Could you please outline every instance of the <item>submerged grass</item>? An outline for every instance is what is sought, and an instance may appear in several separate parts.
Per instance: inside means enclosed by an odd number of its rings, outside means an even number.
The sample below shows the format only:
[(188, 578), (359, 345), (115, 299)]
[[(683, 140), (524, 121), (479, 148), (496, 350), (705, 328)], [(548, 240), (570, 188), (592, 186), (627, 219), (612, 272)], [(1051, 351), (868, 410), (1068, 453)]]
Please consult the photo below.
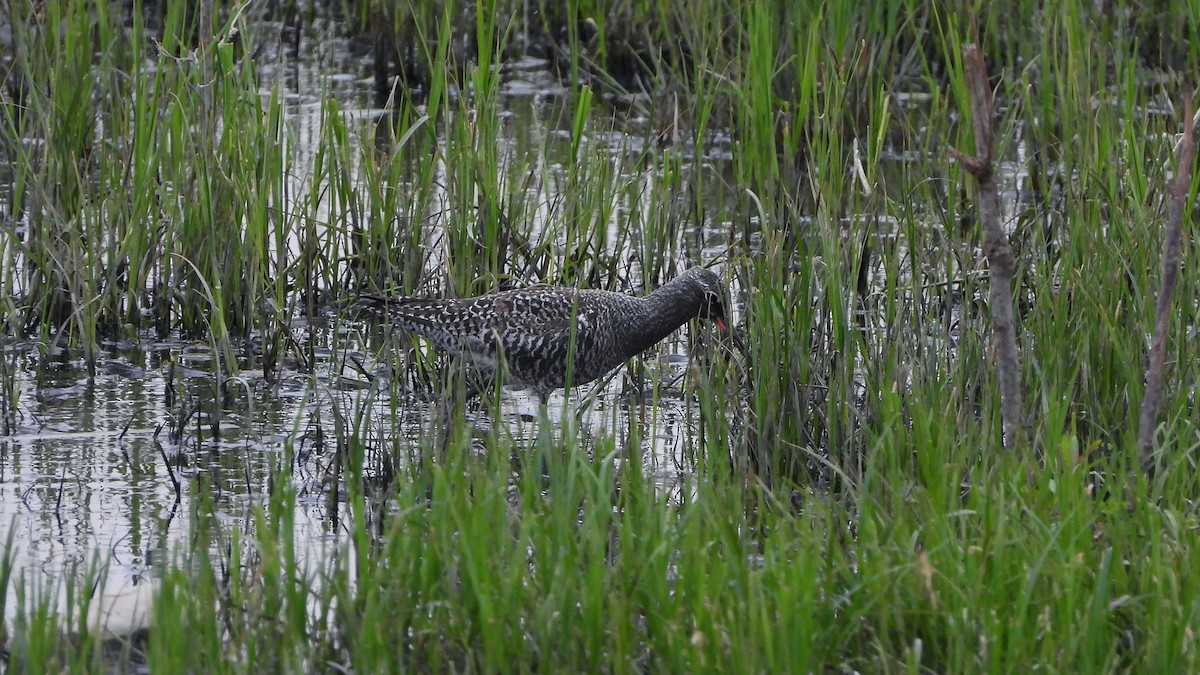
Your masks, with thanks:
[[(99, 344), (183, 334), (213, 344), (218, 379), (289, 350), (311, 365), (313, 345), (294, 328), (361, 290), (463, 295), (538, 280), (627, 290), (664, 282), (688, 264), (714, 262), (731, 282), (746, 358), (696, 357), (681, 390), (688, 405), (689, 469), (670, 492), (643, 465), (642, 440), (656, 434), (656, 414), (615, 416), (609, 432), (583, 432), (572, 420), (515, 431), (500, 423), (476, 440), (456, 408), (412, 447), (401, 443), (397, 409), (410, 399), (399, 383), (340, 408), (319, 398), (333, 454), (330, 504), (343, 543), (335, 556), (311, 556), (297, 534), (293, 438), (255, 522), (231, 528), (200, 495), (188, 498), (194, 537), (162, 571), (153, 629), (123, 657), (165, 672), (480, 670), (811, 672), (1197, 671), (1200, 588), (1192, 546), (1196, 528), (1195, 303), (1180, 302), (1159, 444), (1164, 469), (1149, 482), (1136, 480), (1136, 416), (1154, 294), (1181, 82), (1165, 65), (1196, 72), (1195, 41), (1148, 43), (1147, 35), (1194, 34), (1198, 17), (1189, 2), (1165, 2), (1158, 24), (1132, 4), (998, 2), (976, 7), (913, 0), (884, 6), (700, 0), (683, 3), (568, 4), (566, 12), (520, 2), (427, 5), (387, 15), (377, 3), (344, 3), (345, 15), (371, 18), (374, 40), (405, 34), (404, 79), (389, 90), (388, 115), (363, 121), (326, 97), (319, 132), (303, 155), (279, 90), (262, 85), (254, 48), (278, 38), (253, 6), (226, 7), (214, 36), (197, 35), (196, 17), (172, 2), (155, 25), (124, 21), (145, 9), (140, 3), (14, 2), (9, 76), (2, 114), (6, 220), (0, 240), (6, 342), (36, 336), (43, 362), (58, 349), (94, 364)], [(944, 149), (973, 147), (959, 48), (976, 35), (991, 60), (999, 108), (997, 146), (1018, 270), (1016, 297), (1032, 447), (1003, 451), (972, 187)], [(10, 668), (32, 672), (92, 670), (112, 655), (95, 636), (64, 633), (50, 597), (17, 584), (7, 556), (0, 563), (0, 583), (26, 599), (0, 634)], [(502, 87), (506, 58), (551, 36), (564, 90), (534, 118), (540, 133), (511, 128)], [(9, 359), (1, 370), (5, 430), (16, 428), (22, 410)], [(90, 582), (67, 589), (69, 615), (86, 617)], [(1196, 298), (1195, 280), (1184, 274), (1179, 298)], [(261, 337), (261, 351), (239, 349), (245, 337)], [(510, 139), (537, 138), (516, 153)]]

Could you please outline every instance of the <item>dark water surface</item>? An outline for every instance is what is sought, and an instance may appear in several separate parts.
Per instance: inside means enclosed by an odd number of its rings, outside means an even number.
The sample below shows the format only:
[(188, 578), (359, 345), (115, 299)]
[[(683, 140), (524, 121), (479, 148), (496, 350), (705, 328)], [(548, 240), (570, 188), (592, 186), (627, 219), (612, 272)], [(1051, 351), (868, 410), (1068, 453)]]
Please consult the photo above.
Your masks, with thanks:
[[(187, 547), (196, 500), (207, 499), (225, 525), (248, 532), (253, 507), (264, 503), (270, 475), (282, 466), (298, 494), (294, 543), (301, 558), (318, 566), (343, 549), (342, 530), (329, 482), (335, 449), (318, 444), (319, 431), (329, 434), (333, 413), (352, 419), (366, 406), (387, 417), (391, 405), (389, 388), (371, 385), (325, 349), (314, 376), (286, 372), (268, 384), (259, 372), (243, 371), (231, 381), (217, 439), (213, 434), (214, 390), (209, 351), (201, 346), (162, 343), (137, 349), (103, 351), (94, 379), (81, 359), (39, 367), (36, 344), (16, 355), (21, 423), (14, 433), (0, 437), (0, 523), (13, 534), (16, 568), (24, 583), (9, 585), (7, 603), (11, 621), (22, 587), (60, 593), (69, 578), (79, 582), (97, 565), (104, 594), (118, 594), (155, 578), (154, 566)], [(653, 431), (642, 443), (644, 465), (668, 493), (677, 489), (693, 445), (685, 402), (668, 394), (653, 406), (627, 405), (619, 379), (599, 393), (580, 420), (584, 433), (619, 434), (632, 410)], [(471, 423), (505, 425), (505, 434), (518, 439), (532, 435), (539, 403), (529, 392), (505, 391), (496, 420), (474, 412)], [(406, 398), (397, 405), (403, 419), (396, 426), (389, 417), (386, 426), (411, 435), (403, 440), (415, 454), (423, 451), (440, 418), (438, 405)], [(676, 342), (665, 351), (678, 354), (654, 364), (676, 373), (686, 365), (685, 346)], [(561, 421), (562, 395), (551, 398), (550, 423)], [(375, 355), (357, 351), (356, 358), (369, 364)], [(572, 394), (571, 410), (584, 390)], [(181, 487), (177, 498), (172, 474)]]
[[(387, 343), (369, 339), (359, 323), (339, 327), (293, 326), (293, 336), (311, 343), (317, 362), (311, 372), (286, 365), (270, 381), (247, 359), (227, 386), (222, 406), (217, 403), (212, 352), (207, 345), (153, 340), (147, 334), (141, 344), (104, 345), (93, 376), (80, 355), (30, 342), (8, 343), (3, 356), (15, 372), (17, 428), (0, 437), (0, 528), (14, 540), (16, 580), (7, 590), (5, 621), (10, 621), (31, 592), (59, 598), (67, 583), (79, 583), (93, 571), (99, 584), (96, 597), (122, 597), (153, 584), (156, 567), (188, 547), (197, 500), (206, 499), (226, 525), (248, 531), (252, 510), (264, 502), (270, 475), (285, 466), (299, 495), (295, 531), (297, 552), (314, 567), (345, 550), (328, 479), (333, 450), (318, 443), (335, 411), (350, 417), (364, 406), (384, 407), (389, 391), (368, 380), (394, 361)], [(306, 149), (320, 138), (324, 99), (336, 98), (344, 115), (359, 121), (365, 139), (378, 112), (372, 105), (369, 63), (350, 55), (345, 40), (326, 32), (306, 36), (300, 54), (259, 65), (264, 95), (277, 88), (286, 104), (297, 166), (290, 169), (296, 203), (305, 205), (310, 187)], [(644, 465), (668, 493), (678, 489), (695, 446), (686, 402), (667, 393), (652, 405), (629, 405), (619, 376), (597, 396), (580, 420), (585, 433), (620, 435), (632, 410), (652, 431), (641, 440)], [(556, 144), (565, 144), (560, 116), (565, 91), (540, 60), (524, 59), (506, 65), (504, 132), (498, 143), (509, 156), (544, 153), (538, 164), (550, 172), (563, 165), (553, 155)], [(620, 180), (651, 183), (629, 157), (642, 149), (641, 119), (623, 117), (619, 127), (603, 106), (595, 106), (593, 143), (608, 146)], [(481, 424), (504, 424), (517, 439), (531, 435), (537, 400), (525, 392), (508, 392), (503, 399), (499, 418)], [(397, 406), (414, 453), (438, 422), (436, 404), (412, 399)], [(687, 367), (686, 348), (681, 334), (661, 347), (652, 365), (668, 369), (664, 382)], [(721, 234), (707, 235), (697, 223), (692, 251), (710, 260), (720, 252)], [(616, 214), (646, 207), (618, 189)], [(312, 216), (322, 222), (334, 221), (321, 203)], [(544, 218), (553, 195), (540, 194), (543, 208), (532, 211)], [(551, 400), (552, 421), (564, 409), (561, 397)], [(353, 363), (367, 364), (366, 375)]]

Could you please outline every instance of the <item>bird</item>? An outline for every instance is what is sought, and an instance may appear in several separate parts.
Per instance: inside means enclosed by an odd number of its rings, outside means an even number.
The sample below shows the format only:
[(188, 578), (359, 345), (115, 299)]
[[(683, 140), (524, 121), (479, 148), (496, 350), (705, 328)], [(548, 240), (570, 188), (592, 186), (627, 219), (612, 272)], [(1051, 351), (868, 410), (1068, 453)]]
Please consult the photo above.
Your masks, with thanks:
[(714, 271), (694, 266), (647, 295), (637, 296), (602, 290), (541, 285), (458, 299), (364, 296), (360, 303), (386, 314), (393, 324), (428, 339), (436, 348), (459, 358), (486, 377), (500, 376), (502, 383), (534, 389), (543, 402), (556, 389), (588, 384), (661, 341), (692, 318), (711, 319), (724, 334), (730, 331), (726, 316), (726, 288)]

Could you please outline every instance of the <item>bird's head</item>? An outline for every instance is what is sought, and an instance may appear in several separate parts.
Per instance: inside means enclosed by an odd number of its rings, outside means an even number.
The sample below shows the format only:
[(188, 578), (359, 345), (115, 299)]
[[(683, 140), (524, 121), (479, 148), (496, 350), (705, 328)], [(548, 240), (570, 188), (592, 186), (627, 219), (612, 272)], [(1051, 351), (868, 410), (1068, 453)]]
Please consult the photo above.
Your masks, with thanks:
[(702, 295), (702, 301), (699, 308), (699, 317), (711, 320), (724, 332), (728, 332), (729, 326), (726, 317), (726, 288), (717, 275), (713, 272), (705, 268), (694, 268), (690, 272), (698, 289)]

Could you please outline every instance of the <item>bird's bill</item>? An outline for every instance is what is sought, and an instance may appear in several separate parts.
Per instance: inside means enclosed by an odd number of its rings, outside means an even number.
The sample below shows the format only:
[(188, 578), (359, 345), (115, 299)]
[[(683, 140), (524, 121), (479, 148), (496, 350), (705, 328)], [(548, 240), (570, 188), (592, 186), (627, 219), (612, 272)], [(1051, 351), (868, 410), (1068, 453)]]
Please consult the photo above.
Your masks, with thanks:
[(714, 322), (715, 322), (720, 330), (724, 332), (728, 332), (728, 325), (725, 321), (723, 317), (718, 316), (713, 318)]

